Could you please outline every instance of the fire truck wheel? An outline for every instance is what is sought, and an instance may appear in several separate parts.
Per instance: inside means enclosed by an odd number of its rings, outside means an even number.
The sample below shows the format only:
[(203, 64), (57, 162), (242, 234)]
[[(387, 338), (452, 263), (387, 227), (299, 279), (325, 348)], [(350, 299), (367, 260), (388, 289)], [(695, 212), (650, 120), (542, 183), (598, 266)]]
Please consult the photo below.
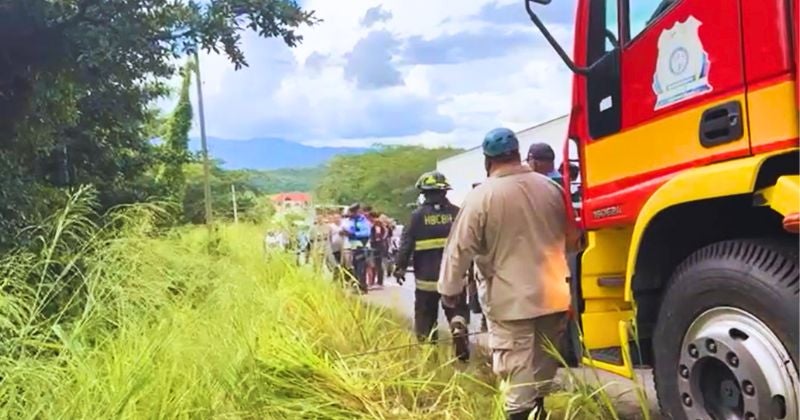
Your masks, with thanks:
[(736, 240), (717, 243), (700, 250), (689, 257), (676, 270), (662, 302), (653, 340), (655, 361), (654, 376), (662, 414), (670, 419), (797, 419), (800, 414), (798, 383), (798, 295), (800, 283), (797, 243), (774, 240)]

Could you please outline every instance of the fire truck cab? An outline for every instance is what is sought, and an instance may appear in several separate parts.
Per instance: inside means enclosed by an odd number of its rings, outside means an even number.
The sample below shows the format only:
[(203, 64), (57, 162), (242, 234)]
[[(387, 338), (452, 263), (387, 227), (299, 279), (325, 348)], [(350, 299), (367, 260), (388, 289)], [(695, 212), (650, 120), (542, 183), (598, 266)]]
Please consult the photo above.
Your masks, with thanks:
[(675, 419), (798, 419), (798, 365), (798, 295), (800, 288), (797, 235), (789, 231), (800, 209), (800, 179), (798, 168), (798, 3), (794, 0), (577, 0), (573, 55), (566, 54), (536, 13), (551, 0), (524, 0), (529, 16), (574, 74), (568, 138), (564, 150), (569, 162), (580, 166), (581, 195), (578, 222), (586, 233), (586, 244), (572, 275), (573, 304), (582, 333), (582, 363), (631, 377), (635, 366), (652, 366), (662, 415)]

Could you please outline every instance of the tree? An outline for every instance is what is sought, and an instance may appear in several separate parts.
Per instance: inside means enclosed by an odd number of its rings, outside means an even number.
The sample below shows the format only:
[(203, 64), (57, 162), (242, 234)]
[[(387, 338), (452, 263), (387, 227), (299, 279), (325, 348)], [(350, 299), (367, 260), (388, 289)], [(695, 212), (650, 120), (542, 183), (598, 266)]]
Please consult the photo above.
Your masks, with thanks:
[[(231, 186), (235, 186), (237, 198), (237, 204), (240, 220), (249, 221), (263, 221), (275, 211), (264, 191), (251, 183), (251, 174), (247, 171), (230, 171), (221, 169), (219, 162), (212, 162), (210, 177), (212, 206), (214, 212), (213, 216), (215, 220), (233, 220), (233, 209), (231, 191)], [(204, 223), (204, 196), (202, 163), (192, 163), (185, 166), (185, 170), (187, 182), (183, 203), (184, 218), (186, 222), (198, 224)]]
[(161, 154), (161, 169), (158, 180), (165, 188), (167, 196), (178, 202), (182, 202), (185, 185), (185, 178), (183, 172), (184, 165), (190, 162), (191, 155), (188, 148), (189, 138), (189, 132), (191, 128), (193, 112), (190, 97), (191, 82), (195, 64), (192, 60), (188, 60), (182, 71), (182, 82), (176, 106), (166, 123)]
[[(225, 54), (237, 68), (248, 64), (239, 46), (241, 30), (255, 30), (263, 37), (281, 37), (287, 45), (294, 46), (302, 40), (296, 29), (316, 22), (312, 12), (302, 10), (294, 0), (209, 0), (204, 5), (192, 0), (1, 0), (0, 5), (0, 162), (16, 169), (0, 172), (0, 186), (23, 190), (2, 192), (9, 197), (24, 196), (57, 188), (91, 184), (97, 188), (99, 205), (103, 207), (146, 199), (159, 193), (151, 176), (159, 158), (149, 139), (157, 114), (152, 107), (152, 102), (168, 93), (164, 82), (176, 73), (174, 62), (188, 53), (201, 49)], [(10, 238), (38, 212), (38, 198), (0, 204), (0, 216), (3, 220), (0, 237)]]
[(418, 146), (381, 146), (362, 155), (335, 156), (326, 166), (324, 174), (316, 192), (320, 201), (347, 204), (356, 202), (365, 203), (398, 219), (404, 221), (410, 216), (411, 209), (407, 204), (415, 202), (418, 193), (415, 188), (415, 182), (422, 173), (435, 169), (437, 160), (457, 154), (459, 149), (447, 148), (428, 149)]

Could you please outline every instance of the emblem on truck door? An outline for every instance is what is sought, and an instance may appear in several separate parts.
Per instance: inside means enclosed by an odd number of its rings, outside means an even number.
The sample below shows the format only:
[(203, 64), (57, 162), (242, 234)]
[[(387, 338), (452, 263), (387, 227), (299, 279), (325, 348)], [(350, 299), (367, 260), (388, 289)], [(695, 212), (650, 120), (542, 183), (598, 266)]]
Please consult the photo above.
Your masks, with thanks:
[(699, 28), (702, 23), (693, 16), (689, 16), (684, 22), (676, 22), (671, 28), (662, 30), (658, 40), (658, 54), (652, 88), (656, 95), (655, 110), (660, 109), (711, 91), (712, 87), (708, 81), (710, 62), (699, 35)]

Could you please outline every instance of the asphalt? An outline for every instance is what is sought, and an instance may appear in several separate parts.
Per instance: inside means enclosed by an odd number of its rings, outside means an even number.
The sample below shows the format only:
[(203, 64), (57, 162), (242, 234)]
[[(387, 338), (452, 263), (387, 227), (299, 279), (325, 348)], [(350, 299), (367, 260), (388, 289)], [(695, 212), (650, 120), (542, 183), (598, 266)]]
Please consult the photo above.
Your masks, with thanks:
[[(617, 409), (622, 418), (627, 419), (643, 418), (637, 396), (636, 387), (641, 386), (647, 397), (652, 420), (659, 418), (651, 369), (637, 369), (635, 374), (638, 378), (636, 382), (604, 371), (586, 368), (571, 369), (573, 373), (590, 383), (605, 386), (608, 393), (616, 402)], [(413, 319), (414, 285), (413, 276), (409, 274), (407, 280), (403, 286), (398, 286), (393, 278), (387, 278), (383, 289), (372, 289), (364, 298), (370, 303), (392, 308), (406, 316), (409, 320)], [(486, 334), (472, 336), (473, 346), (477, 346), (485, 351), (487, 346)], [(471, 320), (470, 332), (480, 332), (480, 316), (473, 316)], [(440, 329), (444, 329), (447, 324), (442, 311), (440, 311), (439, 318)], [(559, 379), (564, 383), (567, 379), (566, 371), (562, 369), (559, 373)]]

